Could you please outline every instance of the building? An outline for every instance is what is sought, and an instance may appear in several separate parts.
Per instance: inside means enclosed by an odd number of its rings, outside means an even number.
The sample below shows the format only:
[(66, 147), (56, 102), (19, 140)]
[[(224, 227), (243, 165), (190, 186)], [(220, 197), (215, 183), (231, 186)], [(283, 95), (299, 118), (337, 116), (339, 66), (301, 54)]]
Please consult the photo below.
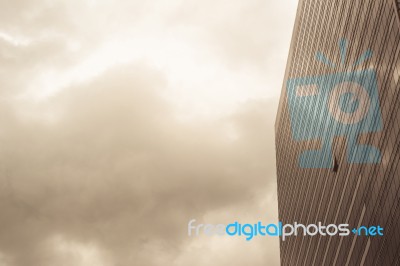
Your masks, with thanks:
[(280, 241), (281, 265), (400, 265), (400, 69), (400, 37), (399, 2), (394, 0), (300, 0), (298, 7), (279, 106), (275, 125), (278, 186), (279, 219), (284, 223), (316, 223), (331, 224), (348, 223), (352, 229), (363, 225), (381, 225), (384, 229), (384, 236), (370, 236), (351, 234), (347, 236), (294, 236)]

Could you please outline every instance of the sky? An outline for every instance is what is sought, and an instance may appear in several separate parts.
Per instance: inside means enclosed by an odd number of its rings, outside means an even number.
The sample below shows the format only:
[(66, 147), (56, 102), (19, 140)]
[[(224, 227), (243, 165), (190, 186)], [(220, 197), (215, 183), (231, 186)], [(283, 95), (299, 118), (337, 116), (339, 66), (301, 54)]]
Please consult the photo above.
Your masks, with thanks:
[(274, 121), (286, 63), (297, 4), (296, 0), (216, 0), (127, 1), (95, 0), (19, 0), (0, 2), (0, 266), (82, 266), (231, 265), (279, 265), (279, 243), (277, 238), (267, 237), (247, 241), (243, 238), (187, 236), (187, 225), (192, 218), (201, 223), (258, 222), (277, 222), (277, 205), (274, 136)]

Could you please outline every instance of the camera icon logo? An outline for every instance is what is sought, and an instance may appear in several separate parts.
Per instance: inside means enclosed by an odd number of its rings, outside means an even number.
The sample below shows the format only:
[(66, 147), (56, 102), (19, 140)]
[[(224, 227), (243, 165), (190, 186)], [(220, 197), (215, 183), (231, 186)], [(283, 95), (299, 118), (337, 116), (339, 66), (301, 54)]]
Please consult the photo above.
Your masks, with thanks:
[[(380, 150), (371, 145), (359, 144), (357, 140), (361, 133), (372, 133), (382, 130), (382, 123), (376, 73), (373, 68), (355, 71), (308, 77), (294, 78), (289, 79), (286, 85), (291, 123), (291, 130), (294, 140), (298, 141), (321, 140), (321, 147), (317, 150), (307, 150), (302, 152), (299, 157), (299, 165), (303, 168), (333, 168), (332, 144), (334, 137), (345, 136), (347, 140), (347, 162), (352, 163), (379, 163), (381, 159)], [(345, 60), (347, 42), (342, 39), (340, 43), (342, 65)], [(357, 61), (354, 65), (359, 65), (373, 54), (368, 49)], [(317, 53), (317, 59), (330, 66), (335, 67), (322, 53)]]

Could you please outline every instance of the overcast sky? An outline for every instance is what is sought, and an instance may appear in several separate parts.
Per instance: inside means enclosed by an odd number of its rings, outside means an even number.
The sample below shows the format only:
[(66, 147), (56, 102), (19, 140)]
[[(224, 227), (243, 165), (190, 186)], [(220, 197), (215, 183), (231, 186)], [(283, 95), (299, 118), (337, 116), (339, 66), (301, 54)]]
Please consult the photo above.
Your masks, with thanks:
[(147, 1), (77, 0), (73, 1), (49, 0), (19, 0), (0, 2), (0, 266), (151, 266), (155, 265), (202, 266), (279, 265), (278, 239), (270, 237), (257, 238), (247, 243), (243, 238), (221, 237), (187, 237), (187, 222), (194, 218), (199, 223), (258, 222), (277, 222), (277, 208), (274, 139), (274, 123), (297, 5), (297, 0), (272, 1), (268, 0), (155, 0)]

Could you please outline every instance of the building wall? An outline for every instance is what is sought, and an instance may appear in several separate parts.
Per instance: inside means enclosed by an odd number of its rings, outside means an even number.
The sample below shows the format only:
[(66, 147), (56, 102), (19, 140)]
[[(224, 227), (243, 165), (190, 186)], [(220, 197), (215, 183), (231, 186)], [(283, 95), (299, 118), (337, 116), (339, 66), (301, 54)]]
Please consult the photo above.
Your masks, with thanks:
[[(367, 225), (381, 225), (384, 229), (385, 237), (348, 236), (342, 237), (301, 236), (288, 238), (280, 243), (282, 265), (361, 265), (395, 265), (400, 263), (400, 150), (400, 54), (400, 33), (396, 1), (386, 0), (339, 0), (335, 1), (315, 0), (301, 0), (299, 4), (275, 128), (276, 132), (276, 146), (278, 185), (279, 219), (284, 223), (292, 223), (297, 222), (307, 224), (321, 222), (325, 224), (336, 223), (348, 223), (355, 228), (358, 224)], [(376, 164), (359, 164), (349, 163), (347, 159), (347, 149), (348, 141), (346, 136), (338, 136), (333, 139), (332, 152), (338, 163), (337, 173), (328, 168), (299, 168), (299, 155), (303, 150), (318, 149), (324, 140), (316, 139), (301, 141), (293, 140), (290, 115), (286, 90), (287, 81), (291, 78), (327, 75), (343, 72), (353, 72), (361, 69), (375, 69), (377, 76), (377, 83), (382, 121), (382, 130), (378, 132), (361, 133), (357, 141), (361, 143), (375, 145), (381, 152), (381, 161)], [(347, 56), (343, 65), (341, 64), (340, 49), (338, 43), (340, 39), (347, 39)], [(315, 56), (318, 51), (323, 52), (336, 67), (331, 67), (317, 60)], [(354, 63), (369, 48), (372, 52), (372, 57), (357, 67)], [(296, 121), (309, 130), (314, 129), (304, 121)], [(308, 104), (309, 111), (318, 107)], [(325, 123), (323, 119), (314, 121), (316, 123)], [(333, 125), (325, 125), (333, 130)]]

